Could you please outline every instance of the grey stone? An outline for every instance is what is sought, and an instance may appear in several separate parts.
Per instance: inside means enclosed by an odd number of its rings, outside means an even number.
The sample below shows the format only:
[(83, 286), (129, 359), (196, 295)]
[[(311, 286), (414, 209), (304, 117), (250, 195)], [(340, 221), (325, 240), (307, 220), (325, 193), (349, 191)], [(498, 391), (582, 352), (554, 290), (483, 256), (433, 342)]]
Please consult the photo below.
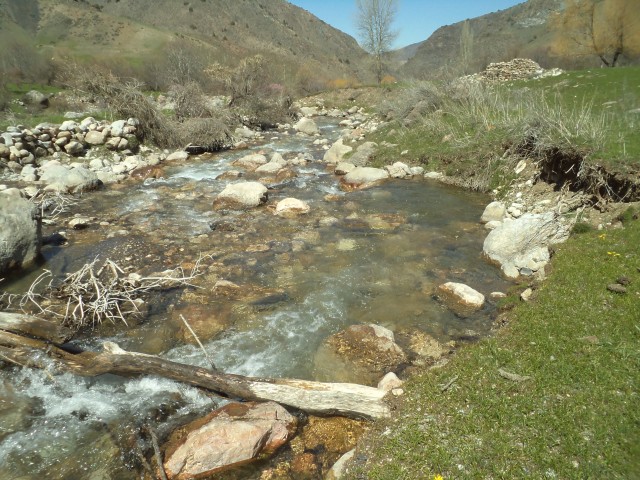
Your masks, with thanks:
[(42, 235), (41, 226), (41, 220), (38, 208), (31, 202), (17, 196), (2, 193), (0, 200), (0, 274), (12, 268), (20, 268), (33, 262), (39, 256)]
[(48, 190), (70, 193), (78, 193), (96, 189), (102, 184), (95, 173), (83, 167), (73, 168), (69, 169), (59, 164), (54, 164), (50, 161), (43, 169), (40, 180), (46, 184)]
[(352, 146), (344, 145), (342, 138), (331, 146), (327, 151), (324, 156), (323, 161), (329, 164), (338, 164), (343, 160), (345, 155), (353, 150)]

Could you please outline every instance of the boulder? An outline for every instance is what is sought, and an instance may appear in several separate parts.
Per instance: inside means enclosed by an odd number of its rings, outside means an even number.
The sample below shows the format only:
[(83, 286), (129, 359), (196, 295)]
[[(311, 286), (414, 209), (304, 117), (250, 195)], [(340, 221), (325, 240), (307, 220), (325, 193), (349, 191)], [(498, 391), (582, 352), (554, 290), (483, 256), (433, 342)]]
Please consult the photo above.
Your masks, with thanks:
[(25, 94), (23, 98), (24, 103), (31, 105), (37, 105), (45, 108), (49, 106), (49, 96), (43, 93), (36, 90), (31, 90)]
[(250, 170), (255, 170), (259, 167), (267, 163), (267, 159), (265, 155), (259, 154), (250, 154), (242, 157), (236, 160), (231, 164), (234, 166), (241, 167)]
[(393, 332), (381, 326), (369, 324), (370, 325), (353, 325), (342, 331), (327, 338), (323, 345), (318, 349), (314, 358), (315, 374), (316, 378), (321, 381), (350, 382), (375, 386), (386, 373), (397, 370), (398, 366), (407, 361), (404, 351), (396, 344)]
[(551, 244), (564, 242), (569, 236), (571, 225), (562, 222), (560, 217), (551, 212), (543, 214), (525, 214), (515, 220), (507, 219), (489, 233), (483, 244), (483, 253), (490, 261), (499, 265), (505, 275), (509, 278), (517, 278), (523, 268), (535, 273), (543, 269), (550, 258), (548, 247)]
[(170, 161), (184, 161), (188, 159), (189, 155), (186, 151), (177, 151), (168, 155), (167, 159), (165, 160)]
[(39, 256), (42, 235), (41, 228), (41, 220), (38, 209), (33, 203), (18, 196), (10, 195), (3, 192), (0, 196), (0, 275), (9, 269), (23, 267), (34, 261)]
[(206, 416), (191, 423), (172, 433), (166, 446), (164, 467), (169, 478), (179, 480), (206, 477), (248, 463), (272, 454), (289, 440), (296, 430), (297, 420), (282, 407), (274, 402), (260, 403), (230, 403)]
[(350, 190), (366, 188), (371, 186), (385, 179), (389, 178), (389, 174), (385, 170), (371, 167), (357, 167), (345, 175), (341, 180), (343, 188)]
[(85, 134), (85, 142), (90, 145), (103, 145), (106, 141), (107, 136), (106, 132), (102, 132), (95, 130), (91, 130)]
[(341, 162), (346, 154), (353, 150), (352, 146), (344, 145), (342, 139), (340, 139), (331, 146), (324, 155), (323, 160), (325, 163), (332, 164), (337, 164)]
[(125, 132), (124, 131), (127, 122), (124, 120), (119, 120), (112, 122), (112, 123), (110, 127), (111, 135), (111, 136), (115, 137), (119, 137), (123, 136)]
[(275, 215), (282, 217), (290, 218), (295, 217), (299, 215), (307, 214), (310, 210), (309, 205), (305, 202), (301, 200), (293, 198), (285, 198), (279, 202), (276, 206), (275, 211)]
[(68, 168), (59, 164), (58, 162), (53, 161), (47, 163), (42, 169), (40, 180), (47, 185), (46, 189), (66, 193), (79, 193), (92, 190), (98, 188), (102, 183), (95, 173), (82, 166), (78, 166), (74, 168)]
[(216, 198), (214, 205), (215, 208), (237, 208), (242, 209), (256, 207), (265, 203), (268, 199), (268, 189), (262, 184), (258, 182), (241, 182), (228, 185)]
[(277, 174), (278, 172), (284, 168), (284, 166), (280, 163), (271, 161), (271, 162), (265, 164), (260, 166), (256, 169), (255, 170), (256, 173), (273, 174)]
[(64, 145), (64, 150), (70, 155), (77, 155), (81, 154), (84, 150), (84, 146), (80, 142), (73, 140)]
[(409, 166), (401, 162), (395, 162), (394, 164), (385, 166), (385, 170), (389, 173), (389, 176), (393, 178), (402, 178), (411, 177), (413, 174)]
[(481, 309), (484, 305), (485, 299), (483, 295), (472, 288), (464, 284), (451, 282), (447, 282), (437, 288), (437, 295), (445, 305), (457, 315), (461, 317), (466, 317)]
[(319, 130), (316, 124), (311, 118), (303, 117), (294, 125), (294, 129), (298, 131), (307, 135), (314, 135), (319, 134)]
[(358, 147), (353, 155), (349, 159), (350, 162), (357, 166), (365, 166), (368, 164), (375, 153), (378, 145), (374, 142), (365, 142)]
[(487, 205), (481, 217), (481, 223), (485, 224), (490, 222), (495, 221), (501, 222), (506, 214), (506, 207), (504, 203), (498, 201), (494, 201)]
[(341, 162), (336, 165), (334, 172), (337, 175), (345, 175), (349, 173), (355, 169), (356, 167), (352, 163), (346, 162)]

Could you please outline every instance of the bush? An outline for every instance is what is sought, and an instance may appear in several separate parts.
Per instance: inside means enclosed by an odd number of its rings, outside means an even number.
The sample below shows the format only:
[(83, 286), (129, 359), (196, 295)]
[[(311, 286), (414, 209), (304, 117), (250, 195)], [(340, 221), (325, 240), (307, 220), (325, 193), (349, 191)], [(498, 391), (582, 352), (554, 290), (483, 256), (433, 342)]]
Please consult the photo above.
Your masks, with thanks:
[(211, 116), (211, 109), (203, 92), (200, 85), (194, 82), (189, 82), (183, 85), (173, 85), (169, 91), (169, 94), (174, 101), (175, 107), (175, 117), (179, 121), (190, 118), (202, 118)]

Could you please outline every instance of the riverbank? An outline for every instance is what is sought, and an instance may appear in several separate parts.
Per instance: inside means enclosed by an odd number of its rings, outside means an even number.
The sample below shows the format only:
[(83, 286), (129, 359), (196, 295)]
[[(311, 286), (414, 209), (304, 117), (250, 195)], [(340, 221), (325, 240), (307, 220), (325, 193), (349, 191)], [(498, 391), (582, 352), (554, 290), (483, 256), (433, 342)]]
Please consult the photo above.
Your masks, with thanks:
[(640, 472), (639, 398), (638, 393), (640, 358), (638, 322), (640, 299), (640, 221), (627, 214), (621, 228), (577, 234), (557, 250), (548, 279), (535, 287), (528, 303), (519, 301), (516, 295), (504, 303), (498, 332), (495, 336), (458, 351), (445, 367), (426, 371), (405, 384), (406, 396), (397, 406), (397, 412), (392, 421), (377, 424), (357, 450), (357, 464), (346, 478), (388, 479), (447, 478), (636, 478)]
[[(363, 479), (468, 478), (634, 478), (640, 475), (638, 418), (638, 310), (640, 303), (640, 259), (637, 248), (640, 232), (638, 217), (638, 156), (637, 111), (640, 88), (637, 69), (571, 73), (566, 76), (497, 87), (488, 97), (499, 101), (492, 106), (504, 108), (501, 90), (513, 88), (508, 97), (543, 95), (545, 105), (558, 104), (557, 117), (549, 117), (528, 132), (534, 136), (527, 141), (524, 127), (538, 111), (523, 111), (526, 115), (502, 112), (477, 99), (451, 110), (452, 103), (438, 103), (437, 95), (429, 96), (429, 86), (415, 87), (432, 104), (405, 103), (377, 97), (378, 109), (404, 113), (368, 138), (380, 146), (373, 161), (383, 163), (398, 157), (444, 174), (444, 180), (471, 188), (491, 191), (501, 201), (528, 204), (522, 198), (547, 184), (547, 201), (565, 215), (572, 213), (578, 221), (568, 242), (553, 247), (554, 256), (543, 282), (524, 277), (503, 302), (495, 336), (456, 351), (444, 367), (426, 369), (405, 383), (406, 397), (395, 401), (396, 413), (390, 422), (379, 422), (359, 444), (345, 478)], [(520, 168), (534, 168), (529, 186), (518, 177)], [(560, 192), (573, 198), (564, 203)]]

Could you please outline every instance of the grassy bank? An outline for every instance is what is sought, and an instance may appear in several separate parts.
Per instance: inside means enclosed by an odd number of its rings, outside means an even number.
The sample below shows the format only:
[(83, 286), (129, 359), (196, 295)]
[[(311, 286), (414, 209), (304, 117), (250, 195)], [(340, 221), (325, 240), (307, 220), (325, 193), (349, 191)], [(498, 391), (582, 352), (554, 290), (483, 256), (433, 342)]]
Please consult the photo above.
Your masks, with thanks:
[(601, 165), (610, 170), (635, 173), (640, 169), (640, 88), (640, 67), (563, 73), (561, 76), (489, 86), (466, 84), (439, 85), (419, 83), (389, 95), (379, 106), (380, 112), (393, 120), (368, 139), (381, 144), (374, 162), (379, 166), (395, 162), (399, 159), (450, 175), (466, 178), (465, 187), (486, 190), (509, 182), (514, 158), (522, 154), (544, 160), (557, 151), (570, 156), (576, 155), (588, 165)]
[[(351, 478), (384, 479), (431, 479), (440, 474), (445, 478), (551, 478), (574, 479), (596, 478), (627, 479), (640, 478), (640, 306), (640, 222), (628, 215), (625, 228), (601, 232), (593, 231), (574, 236), (558, 250), (550, 277), (536, 292), (531, 303), (520, 303), (504, 314), (509, 323), (496, 336), (459, 351), (448, 365), (414, 378), (407, 384), (406, 397), (397, 417), (386, 425), (379, 425), (362, 452), (369, 461), (366, 467), (360, 466)], [(630, 281), (625, 294), (610, 292), (607, 287), (622, 276)], [(523, 377), (516, 380), (506, 378), (511, 373)]]

